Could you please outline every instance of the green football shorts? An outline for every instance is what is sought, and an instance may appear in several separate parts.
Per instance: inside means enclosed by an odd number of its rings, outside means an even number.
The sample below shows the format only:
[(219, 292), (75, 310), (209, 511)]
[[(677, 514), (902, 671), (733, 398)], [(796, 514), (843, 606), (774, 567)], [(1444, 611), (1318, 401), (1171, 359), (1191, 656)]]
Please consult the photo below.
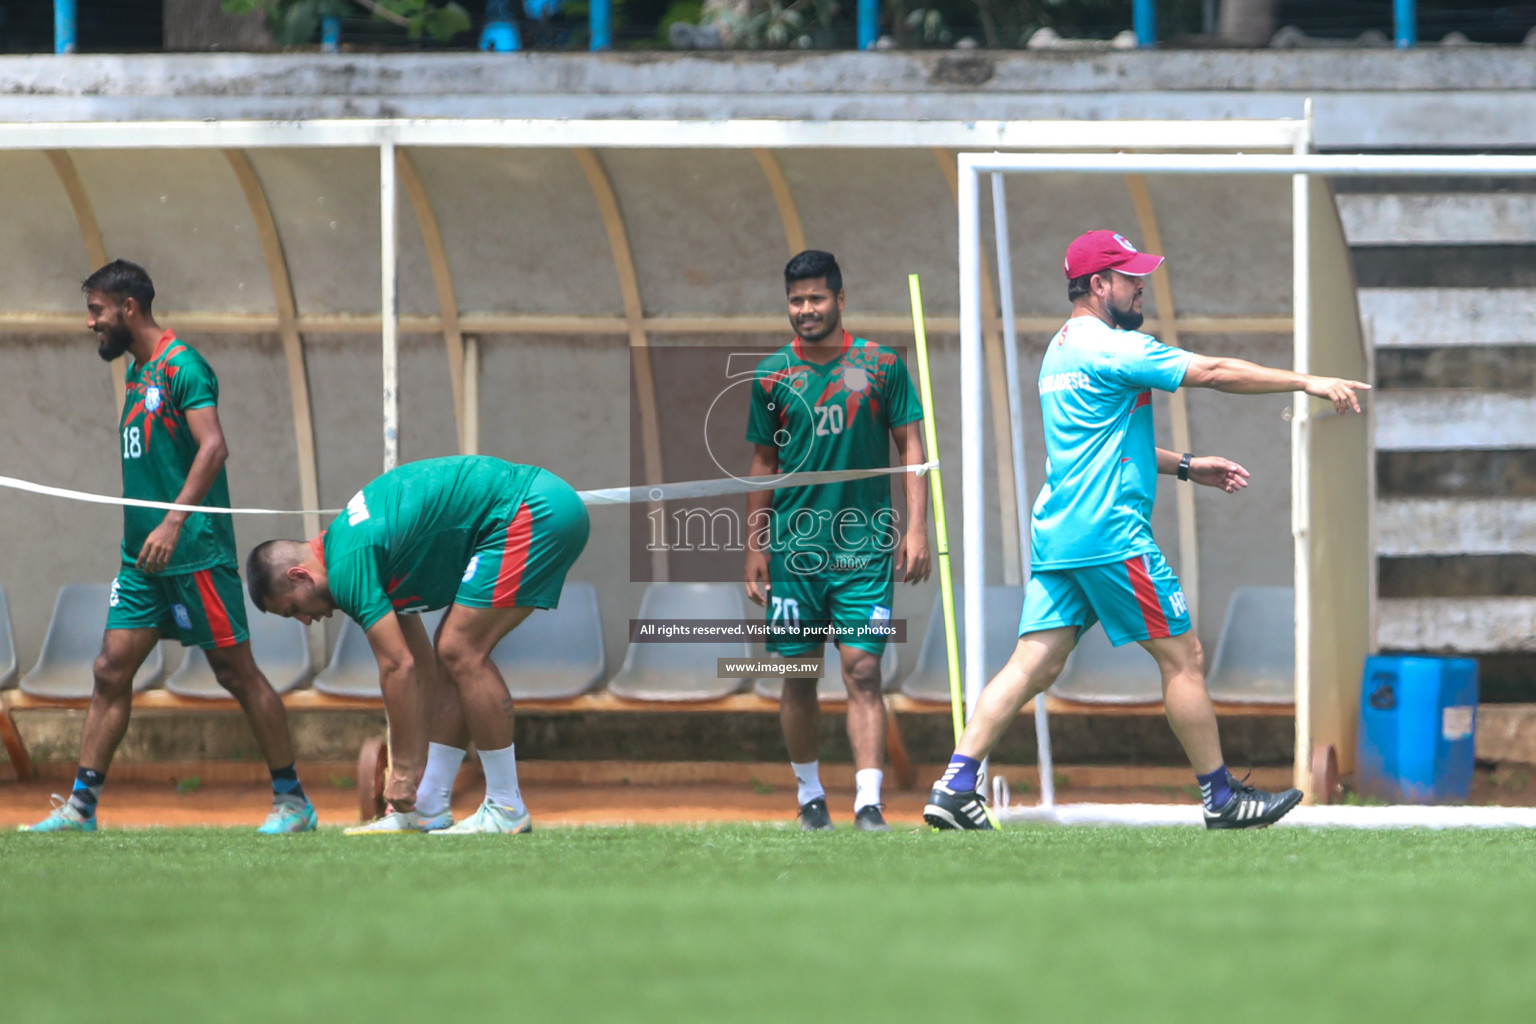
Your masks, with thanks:
[(183, 646), (196, 646), (206, 649), (232, 647), (247, 640), (249, 635), (241, 578), (233, 565), (221, 565), (185, 574), (150, 574), (130, 565), (123, 565), (111, 585), (106, 629), (156, 628), (165, 637), (178, 640)]
[(530, 607), (547, 609), (557, 607), (567, 573), (583, 551), (591, 529), (587, 509), (572, 487), (553, 473), (541, 470), (534, 478), (521, 505), (508, 517), (489, 522), (466, 569), (453, 602), (476, 608)]
[[(887, 640), (884, 636), (861, 636), (858, 631), (890, 620), (894, 594), (893, 561), (890, 555), (874, 559), (862, 569), (845, 573), (824, 573), (805, 577), (788, 569), (780, 555), (774, 553), (769, 560), (770, 589), (766, 612), (770, 627), (781, 624), (804, 627), (833, 625), (840, 634), (835, 641), (840, 645), (868, 651), (878, 656), (883, 654)], [(768, 653), (788, 657), (801, 657), (821, 652), (825, 640), (769, 639), (765, 646)]]

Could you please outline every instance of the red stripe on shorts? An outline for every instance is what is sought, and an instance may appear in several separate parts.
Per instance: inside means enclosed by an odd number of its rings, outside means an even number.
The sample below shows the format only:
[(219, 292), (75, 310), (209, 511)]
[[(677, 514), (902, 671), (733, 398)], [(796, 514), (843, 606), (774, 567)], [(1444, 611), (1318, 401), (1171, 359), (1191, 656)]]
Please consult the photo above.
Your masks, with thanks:
[(217, 591), (212, 579), (210, 570), (204, 570), (193, 573), (204, 609), (216, 646), (220, 648), (234, 646), (236, 642), (226, 606)]
[(492, 598), (492, 606), (498, 608), (514, 606), (524, 572), (526, 568), (532, 540), (532, 512), (528, 504), (524, 503), (508, 526), (499, 572)]
[(1142, 556), (1137, 556), (1126, 561), (1129, 577), (1144, 619), (1149, 639), (1167, 638), (1170, 634), (1168, 626), (1155, 585), (1147, 571)]

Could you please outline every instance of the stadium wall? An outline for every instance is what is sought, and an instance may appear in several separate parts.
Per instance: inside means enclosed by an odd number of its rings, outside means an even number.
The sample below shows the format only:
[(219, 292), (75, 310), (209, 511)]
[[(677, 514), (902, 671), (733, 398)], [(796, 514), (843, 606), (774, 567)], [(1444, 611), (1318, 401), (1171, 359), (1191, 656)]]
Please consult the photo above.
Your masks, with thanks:
[(521, 54), (217, 54), (96, 55), (73, 60), (44, 56), (0, 57), (0, 120), (123, 120), (195, 118), (462, 117), (917, 119), (1183, 119), (1300, 117), (1305, 98), (1314, 98), (1316, 144), (1322, 150), (1536, 147), (1536, 67), (1525, 47), (1425, 47), (1407, 51), (1352, 49), (1306, 51), (1009, 52)]

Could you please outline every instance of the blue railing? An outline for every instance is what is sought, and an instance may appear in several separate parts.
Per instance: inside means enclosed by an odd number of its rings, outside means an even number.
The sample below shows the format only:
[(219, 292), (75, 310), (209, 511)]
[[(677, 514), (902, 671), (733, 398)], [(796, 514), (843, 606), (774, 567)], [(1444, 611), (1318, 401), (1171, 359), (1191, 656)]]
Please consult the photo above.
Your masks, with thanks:
[[(76, 0), (54, 0), (55, 52), (60, 54), (76, 52)], [(612, 0), (590, 0), (589, 15), (591, 50), (602, 51), (612, 49)], [(1156, 0), (1133, 0), (1133, 27), (1138, 47), (1148, 48), (1156, 46), (1157, 35)], [(1397, 48), (1410, 48), (1417, 44), (1416, 0), (1394, 0), (1394, 35)], [(480, 42), (480, 49), (497, 50), (514, 50), (520, 48), (514, 21), (508, 16), (504, 21), (490, 16)], [(861, 50), (872, 48), (878, 38), (879, 0), (857, 0), (858, 46)], [(339, 38), (340, 19), (327, 18), (323, 42), (324, 49), (335, 50)], [(492, 0), (486, 7), (507, 10), (507, 0)]]
[[(1417, 45), (1417, 29), (1416, 0), (1394, 0), (1394, 29), (1395, 43), (1398, 48), (1409, 48)], [(1133, 27), (1138, 47), (1147, 48), (1156, 46), (1156, 0), (1133, 0)]]
[(1156, 21), (1156, 0), (1133, 0), (1133, 27), (1137, 46), (1143, 48), (1155, 47), (1157, 38)]
[(1409, 48), (1415, 46), (1417, 42), (1416, 0), (1394, 0), (1394, 27), (1395, 43), (1398, 48)]
[(590, 30), (591, 40), (590, 47), (593, 52), (612, 49), (612, 9), (611, 0), (590, 0)]
[(867, 51), (875, 47), (879, 34), (878, 24), (880, 4), (879, 0), (858, 0), (857, 12), (858, 30), (857, 39), (858, 49)]
[(76, 0), (54, 0), (54, 26), (55, 52), (59, 54), (74, 53), (76, 49)]

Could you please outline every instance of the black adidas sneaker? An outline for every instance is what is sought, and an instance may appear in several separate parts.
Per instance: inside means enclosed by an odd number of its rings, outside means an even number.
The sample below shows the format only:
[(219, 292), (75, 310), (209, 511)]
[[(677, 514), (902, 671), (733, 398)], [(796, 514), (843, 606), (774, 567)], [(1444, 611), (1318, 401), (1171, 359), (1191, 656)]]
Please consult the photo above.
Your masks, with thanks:
[(1264, 791), (1238, 780), (1229, 773), (1228, 780), (1233, 795), (1223, 807), (1215, 811), (1207, 809), (1203, 812), (1207, 829), (1241, 829), (1266, 827), (1281, 819), (1301, 801), (1303, 792), (1294, 788), (1275, 793)]
[(984, 803), (976, 791), (953, 791), (942, 785), (935, 785), (923, 813), (924, 820), (935, 829), (946, 830), (992, 830), (993, 826), (987, 817)]
[(801, 806), (799, 810), (799, 820), (802, 831), (811, 831), (834, 830), (834, 826), (831, 820), (826, 801), (824, 797), (819, 797), (809, 801)]
[(855, 815), (854, 828), (860, 831), (876, 831), (880, 832), (891, 831), (883, 816), (880, 805), (870, 804), (858, 809)]

